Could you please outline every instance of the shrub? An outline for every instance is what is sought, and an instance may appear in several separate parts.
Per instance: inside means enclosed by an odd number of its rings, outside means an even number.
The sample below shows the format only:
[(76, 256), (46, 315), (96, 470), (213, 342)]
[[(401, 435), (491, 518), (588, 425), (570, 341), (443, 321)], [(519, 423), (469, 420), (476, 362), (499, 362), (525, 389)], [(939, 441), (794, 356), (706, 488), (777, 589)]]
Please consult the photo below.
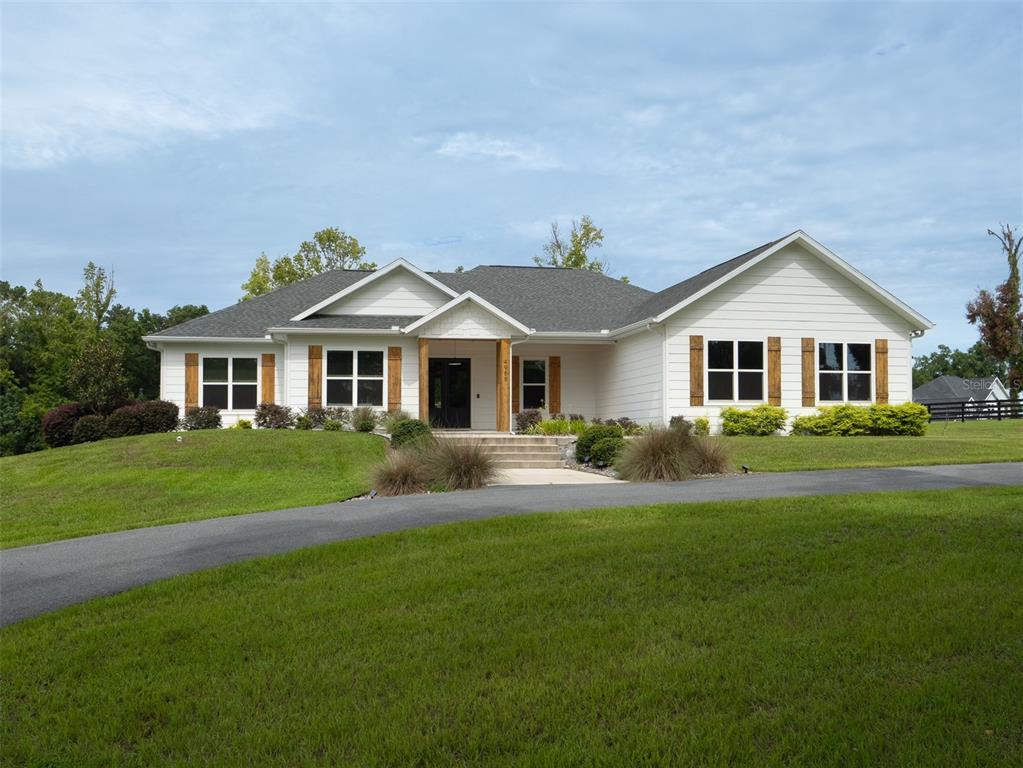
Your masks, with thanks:
[(587, 427), (585, 420), (571, 420), (564, 418), (553, 418), (555, 419), (543, 420), (533, 425), (526, 430), (526, 434), (551, 435), (580, 435)]
[(307, 431), (312, 429), (313, 425), (312, 421), (308, 415), (302, 414), (295, 419), (295, 429), (300, 430)]
[(74, 440), (73, 432), (75, 425), (80, 418), (90, 412), (82, 403), (73, 402), (61, 405), (47, 412), (42, 419), (42, 426), (43, 436), (46, 444), (53, 448), (71, 445)]
[(188, 430), (219, 429), (222, 423), (221, 418), (220, 409), (214, 406), (204, 406), (202, 407), (193, 407), (187, 409), (180, 425), (181, 429)]
[(580, 421), (585, 422), (585, 417), (581, 414), (570, 413), (570, 414), (559, 413), (557, 414), (551, 414), (550, 419), (555, 420), (563, 420), (571, 422), (574, 421)]
[(348, 418), (348, 410), (342, 407), (322, 407), (314, 406), (305, 409), (302, 413), (311, 423), (312, 428), (316, 428), (323, 427), (326, 421), (331, 420), (335, 420), (344, 423)]
[(401, 423), (412, 419), (411, 415), (403, 410), (397, 410), (395, 411), (388, 411), (380, 417), (380, 422), (386, 432), (392, 434), (397, 426)]
[(477, 441), (468, 441), (441, 439), (430, 446), (430, 450), (423, 453), (431, 479), (439, 485), (450, 490), (466, 490), (484, 487), (493, 480), (497, 473), (495, 461), (486, 448)]
[(92, 414), (81, 417), (75, 424), (73, 430), (73, 440), (76, 444), (92, 442), (100, 440), (105, 436), (105, 419), (101, 416)]
[(343, 424), (339, 419), (328, 419), (324, 421), (323, 426), (323, 431), (341, 431), (343, 428)]
[(576, 442), (575, 452), (577, 462), (584, 463), (590, 459), (592, 447), (597, 441), (606, 438), (616, 437), (621, 438), (624, 434), (622, 428), (617, 425), (594, 424), (586, 429), (579, 437)]
[(351, 414), (351, 422), (354, 429), (360, 432), (372, 432), (376, 427), (378, 423), (378, 418), (372, 407), (361, 406), (354, 409)]
[[(628, 417), (623, 417), (616, 419), (605, 419), (602, 423), (607, 426), (616, 426), (620, 427), (624, 435), (629, 435), (629, 436), (641, 434), (645, 431), (643, 426)], [(599, 420), (595, 420), (594, 424), (601, 423)]]
[(515, 415), (516, 431), (520, 433), (527, 433), (530, 428), (542, 421), (542, 412), (538, 409), (525, 409), (520, 411)]
[(417, 443), (429, 438), (432, 434), (429, 425), (417, 419), (407, 418), (397, 424), (391, 432), (391, 442), (394, 447), (400, 447), (405, 445)]
[(692, 434), (700, 436), (708, 436), (710, 432), (709, 427), (709, 419), (705, 417), (700, 417), (695, 420)]
[(232, 428), (242, 430), (251, 430), (253, 426), (251, 421), (246, 419), (238, 419), (235, 424)]
[(727, 442), (720, 439), (706, 436), (697, 436), (692, 439), (689, 446), (689, 468), (695, 475), (722, 474), (729, 472), (733, 469), (732, 460), (732, 448)]
[(763, 404), (750, 409), (726, 408), (721, 411), (723, 434), (730, 435), (767, 436), (774, 434), (783, 428), (787, 419), (787, 412), (782, 407)]
[(686, 434), (691, 434), (693, 430), (693, 424), (680, 415), (676, 415), (671, 417), (669, 421), (669, 428), (675, 430), (679, 430)]
[(431, 478), (423, 454), (417, 451), (405, 449), (393, 452), (383, 464), (376, 467), (372, 477), (375, 490), (382, 496), (393, 496), (424, 492), (430, 487)]
[(655, 429), (628, 442), (619, 456), (616, 465), (619, 476), (626, 480), (637, 481), (668, 481), (683, 480), (689, 477), (692, 472), (689, 461), (691, 437), (676, 429)]
[(900, 405), (873, 404), (869, 408), (871, 419), (871, 434), (875, 435), (920, 436), (924, 435), (927, 429), (930, 417), (927, 408), (919, 403), (908, 402)]
[(295, 425), (295, 416), (291, 408), (282, 405), (270, 403), (265, 403), (257, 406), (255, 412), (254, 423), (257, 428), (270, 429), (289, 429)]
[(625, 445), (625, 440), (620, 437), (606, 437), (595, 442), (591, 448), (590, 454), (592, 463), (599, 467), (609, 466), (613, 464)]
[(106, 437), (115, 438), (143, 434), (144, 430), (143, 421), (143, 406), (139, 404), (129, 404), (116, 409), (106, 420)]
[(178, 406), (171, 402), (160, 400), (153, 400), (139, 403), (142, 427), (143, 433), (159, 433), (172, 431), (177, 427), (179, 414)]

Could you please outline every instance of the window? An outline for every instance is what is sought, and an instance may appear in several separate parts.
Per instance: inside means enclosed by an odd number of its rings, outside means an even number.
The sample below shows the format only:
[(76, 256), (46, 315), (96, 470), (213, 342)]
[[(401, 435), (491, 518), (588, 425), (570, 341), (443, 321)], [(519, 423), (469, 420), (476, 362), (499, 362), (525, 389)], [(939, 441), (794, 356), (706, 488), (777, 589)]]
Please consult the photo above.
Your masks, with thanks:
[(527, 409), (539, 409), (545, 407), (546, 401), (546, 360), (522, 360), (522, 408)]
[(356, 405), (383, 406), (384, 356), (383, 351), (328, 350), (326, 369), (326, 404), (330, 406), (349, 406)]
[(728, 401), (763, 401), (764, 379), (764, 341), (722, 341), (712, 340), (707, 342), (707, 391), (709, 400)]
[(257, 369), (258, 371), (257, 357), (203, 357), (202, 362), (202, 405), (213, 406), (226, 410), (251, 410), (256, 408), (258, 398)]
[(840, 343), (819, 343), (818, 348), (819, 388), (819, 400), (827, 402), (870, 401), (872, 388), (871, 381), (871, 345), (867, 343), (844, 344)]

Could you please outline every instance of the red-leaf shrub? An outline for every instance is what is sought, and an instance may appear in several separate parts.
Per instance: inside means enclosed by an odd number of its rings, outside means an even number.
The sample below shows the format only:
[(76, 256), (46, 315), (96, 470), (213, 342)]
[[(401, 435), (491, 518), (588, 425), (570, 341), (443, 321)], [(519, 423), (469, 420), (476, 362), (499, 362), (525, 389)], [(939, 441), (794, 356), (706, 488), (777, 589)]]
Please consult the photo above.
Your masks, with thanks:
[(74, 427), (78, 420), (90, 412), (82, 403), (73, 402), (58, 406), (45, 414), (42, 420), (42, 426), (44, 439), (47, 445), (54, 448), (70, 445), (74, 442)]
[(140, 402), (143, 433), (157, 433), (168, 432), (176, 429), (178, 422), (179, 410), (177, 405), (171, 402), (159, 400)]
[(106, 420), (106, 435), (111, 438), (115, 438), (143, 434), (143, 414), (144, 406), (138, 403), (118, 407)]
[(274, 404), (261, 404), (255, 409), (254, 422), (256, 427), (266, 429), (288, 429), (295, 426), (295, 416), (290, 407)]
[(76, 422), (73, 431), (73, 440), (75, 444), (87, 443), (102, 440), (105, 436), (105, 419), (101, 416), (92, 414), (83, 416)]
[(186, 409), (185, 415), (181, 421), (180, 427), (185, 430), (219, 429), (222, 424), (220, 409), (214, 406), (204, 406), (202, 407), (194, 407)]

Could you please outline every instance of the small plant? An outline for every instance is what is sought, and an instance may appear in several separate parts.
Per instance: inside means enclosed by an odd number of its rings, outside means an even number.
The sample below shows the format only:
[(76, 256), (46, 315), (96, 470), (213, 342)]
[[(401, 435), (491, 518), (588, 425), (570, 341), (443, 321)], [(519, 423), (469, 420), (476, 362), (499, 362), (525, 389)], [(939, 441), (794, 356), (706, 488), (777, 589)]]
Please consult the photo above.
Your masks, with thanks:
[(231, 428), (241, 430), (251, 430), (253, 427), (251, 420), (242, 419), (238, 419), (234, 426)]
[[(645, 428), (637, 422), (628, 417), (623, 417), (616, 419), (605, 419), (602, 423), (608, 426), (617, 426), (621, 428), (623, 434), (630, 436), (641, 434), (645, 431)], [(600, 423), (599, 420), (595, 420), (595, 424)]]
[(417, 419), (408, 418), (398, 423), (391, 432), (391, 442), (393, 446), (397, 448), (406, 445), (419, 443), (430, 438), (432, 433), (430, 427), (425, 423)]
[(380, 421), (381, 425), (387, 433), (392, 434), (397, 426), (401, 423), (412, 419), (411, 415), (403, 410), (398, 410), (394, 411), (388, 411), (381, 416)]
[(86, 443), (101, 440), (105, 435), (105, 419), (99, 415), (90, 414), (83, 416), (75, 423), (73, 431), (73, 440), (75, 444)]
[(144, 430), (143, 416), (144, 408), (141, 404), (129, 404), (116, 409), (106, 420), (106, 437), (115, 438), (143, 434)]
[(295, 425), (295, 416), (291, 408), (282, 405), (270, 403), (265, 403), (257, 406), (254, 419), (255, 427), (265, 429), (289, 429)]
[(694, 421), (693, 434), (699, 436), (708, 436), (710, 433), (710, 423), (708, 417), (699, 417)]
[(591, 448), (590, 454), (592, 463), (598, 467), (612, 466), (625, 445), (625, 440), (620, 437), (605, 437), (595, 442)]
[(382, 496), (394, 496), (425, 492), (430, 487), (431, 479), (423, 454), (417, 451), (405, 449), (393, 452), (384, 463), (376, 467), (373, 473), (373, 483), (376, 491)]
[(671, 416), (669, 423), (669, 428), (675, 430), (680, 430), (684, 434), (691, 434), (695, 426), (681, 415)]
[(691, 437), (676, 429), (655, 429), (628, 442), (622, 451), (616, 463), (617, 472), (622, 479), (641, 482), (658, 481), (673, 481), (686, 479), (692, 475), (689, 459)]
[(594, 424), (586, 429), (577, 439), (575, 448), (576, 460), (580, 463), (584, 463), (590, 460), (592, 447), (598, 440), (614, 437), (621, 438), (624, 434), (622, 429), (619, 425)]
[(690, 471), (697, 475), (724, 474), (733, 470), (731, 445), (722, 439), (703, 436), (696, 436), (690, 441), (688, 458)]
[(306, 414), (301, 414), (295, 420), (295, 429), (305, 431), (311, 430), (313, 427), (312, 419)]
[(361, 406), (354, 409), (351, 414), (351, 420), (352, 426), (356, 431), (363, 432), (372, 432), (376, 427), (378, 423), (378, 418), (375, 412), (371, 407), (365, 406)]
[(721, 411), (723, 435), (766, 436), (773, 435), (784, 428), (788, 413), (782, 407), (763, 404), (750, 409), (726, 408)]
[(921, 436), (925, 434), (929, 423), (930, 415), (926, 407), (918, 403), (908, 402), (900, 405), (874, 404), (869, 407), (871, 422), (870, 432), (874, 435), (885, 436)]
[(486, 448), (479, 442), (444, 439), (435, 441), (428, 452), (423, 453), (432, 480), (439, 485), (450, 490), (465, 490), (481, 488), (492, 482), (497, 473), (495, 461)]
[(49, 447), (56, 448), (73, 444), (74, 440), (73, 433), (75, 425), (81, 417), (90, 412), (82, 403), (70, 402), (56, 407), (46, 413), (42, 419), (42, 428), (44, 440)]
[(160, 433), (172, 431), (177, 427), (179, 414), (178, 406), (171, 402), (160, 400), (152, 400), (139, 403), (143, 434)]
[(520, 411), (515, 415), (516, 431), (523, 434), (528, 433), (529, 429), (543, 420), (543, 412), (538, 409), (525, 409)]
[(533, 425), (526, 430), (526, 434), (545, 435), (580, 435), (587, 427), (585, 420), (571, 420), (564, 418), (554, 418), (541, 421)]
[(187, 409), (180, 425), (181, 429), (188, 430), (219, 429), (222, 424), (220, 409), (214, 406), (205, 406), (201, 407), (193, 407)]
[(343, 424), (339, 419), (328, 419), (324, 421), (323, 426), (324, 431), (343, 431)]

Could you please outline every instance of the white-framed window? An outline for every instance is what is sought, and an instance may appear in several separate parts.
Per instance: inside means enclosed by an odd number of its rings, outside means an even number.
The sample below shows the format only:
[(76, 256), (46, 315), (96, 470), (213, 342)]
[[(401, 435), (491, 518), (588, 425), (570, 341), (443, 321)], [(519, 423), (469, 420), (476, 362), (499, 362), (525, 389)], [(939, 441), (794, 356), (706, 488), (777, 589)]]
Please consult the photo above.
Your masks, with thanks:
[(546, 407), (547, 395), (547, 359), (522, 359), (522, 409), (538, 409)]
[(818, 345), (818, 402), (870, 402), (872, 398), (872, 367), (873, 351), (871, 343), (850, 343), (822, 342)]
[(325, 401), (326, 406), (382, 406), (384, 397), (385, 355), (383, 350), (332, 349), (326, 351), (325, 378), (326, 376)]
[(738, 401), (759, 402), (764, 400), (765, 348), (765, 341), (709, 340), (707, 344), (706, 356), (707, 364), (707, 381), (706, 385), (707, 399), (711, 401)]
[(202, 393), (201, 405), (206, 406), (214, 406), (224, 410), (254, 410), (258, 403), (258, 358), (239, 356), (203, 356), (201, 361)]

